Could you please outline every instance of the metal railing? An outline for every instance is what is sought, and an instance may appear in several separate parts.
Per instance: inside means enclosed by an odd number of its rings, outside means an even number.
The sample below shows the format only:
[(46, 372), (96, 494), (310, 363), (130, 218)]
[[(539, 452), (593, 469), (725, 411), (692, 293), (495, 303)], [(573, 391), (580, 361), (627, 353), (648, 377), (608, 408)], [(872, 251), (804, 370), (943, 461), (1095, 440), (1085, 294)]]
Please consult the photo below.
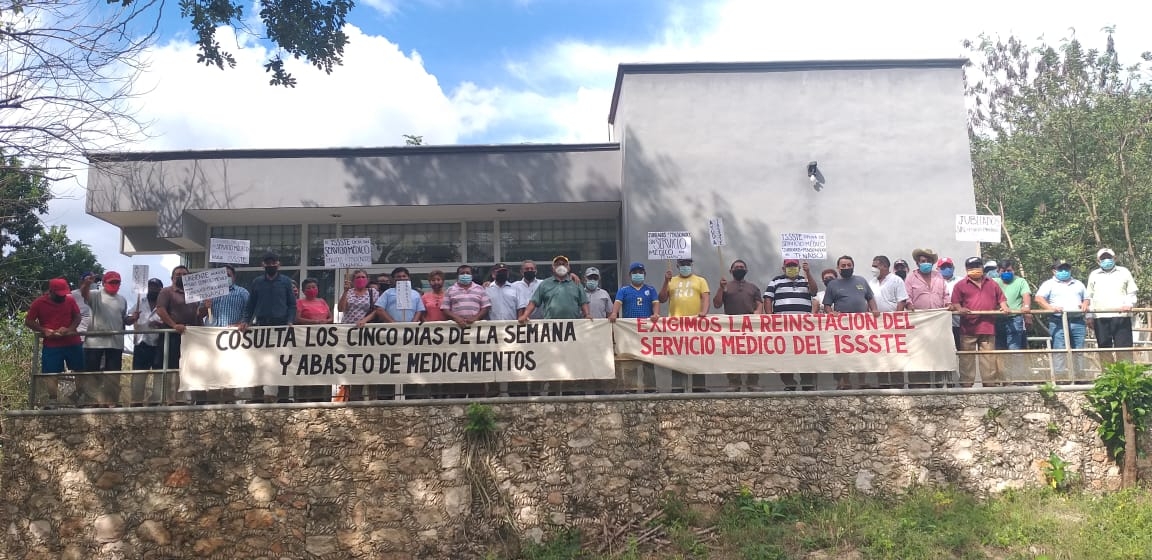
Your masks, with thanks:
[[(445, 398), (471, 398), (600, 394), (766, 391), (837, 389), (834, 378), (863, 375), (874, 376), (877, 382), (864, 388), (941, 388), (965, 386), (965, 357), (972, 357), (977, 370), (972, 377), (987, 386), (980, 356), (992, 356), (1008, 365), (996, 368), (1011, 375), (998, 381), (1005, 384), (1075, 383), (1090, 382), (1103, 366), (1098, 357), (1109, 352), (1142, 363), (1152, 363), (1152, 308), (1137, 308), (1124, 312), (1135, 318), (1133, 326), (1134, 345), (1128, 348), (1072, 348), (1071, 323), (1069, 316), (1122, 312), (1118, 309), (1060, 313), (1064, 349), (1053, 348), (1051, 336), (1025, 336), (1026, 345), (1043, 347), (1014, 350), (956, 350), (959, 366), (956, 370), (936, 372), (875, 372), (867, 374), (762, 374), (698, 375), (686, 374), (633, 360), (616, 358), (614, 379), (573, 381), (408, 385), (388, 384), (352, 386), (349, 400), (392, 400)], [(81, 333), (83, 337), (159, 334), (160, 368), (107, 371), (70, 371), (60, 374), (40, 372), (42, 339), (38, 334), (34, 340), (29, 402), (30, 408), (56, 408), (129, 405), (148, 406), (262, 401), (260, 390), (230, 389), (184, 393), (178, 391), (179, 367), (170, 368), (171, 336), (177, 333), (170, 329), (95, 331)], [(324, 402), (332, 399), (329, 385), (278, 387), (273, 395), (263, 394), (263, 402)], [(116, 398), (99, 398), (86, 394), (87, 388), (108, 383)], [(42, 400), (42, 384), (56, 382), (55, 401)], [(980, 311), (970, 315), (1002, 317), (1024, 315), (1020, 312)], [(76, 383), (71, 398), (65, 398), (58, 382)], [(1036, 317), (1055, 315), (1053, 311), (1033, 310), (1029, 314)], [(1094, 359), (1101, 367), (1087, 368), (1087, 356)], [(124, 400), (124, 378), (129, 379), (128, 398)], [(1085, 345), (1094, 340), (1086, 336)], [(1063, 367), (1058, 367), (1059, 356)]]

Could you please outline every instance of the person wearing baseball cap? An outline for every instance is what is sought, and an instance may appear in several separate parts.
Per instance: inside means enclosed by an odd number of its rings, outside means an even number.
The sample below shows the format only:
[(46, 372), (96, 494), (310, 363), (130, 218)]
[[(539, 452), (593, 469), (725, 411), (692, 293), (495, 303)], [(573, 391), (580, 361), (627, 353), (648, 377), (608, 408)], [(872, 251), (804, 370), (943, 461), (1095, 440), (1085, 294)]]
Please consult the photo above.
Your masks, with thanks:
[(646, 277), (646, 269), (644, 264), (640, 262), (632, 262), (629, 267), (629, 284), (620, 288), (617, 292), (612, 312), (608, 318), (611, 322), (620, 317), (627, 318), (650, 318), (655, 321), (660, 315), (660, 303), (657, 290), (652, 286), (645, 283)]
[(574, 276), (569, 268), (569, 259), (564, 256), (558, 256), (553, 259), (553, 276), (541, 283), (518, 320), (522, 323), (527, 322), (536, 309), (543, 309), (544, 319), (572, 319), (583, 318), (592, 319), (587, 292), (574, 280)]
[[(1064, 260), (1059, 260), (1053, 263), (1054, 275), (1041, 284), (1036, 293), (1035, 301), (1042, 309), (1055, 312), (1048, 316), (1048, 324), (1053, 350), (1062, 350), (1067, 348), (1078, 349), (1085, 347), (1087, 330), (1085, 313), (1090, 309), (1091, 302), (1087, 297), (1086, 285), (1073, 277), (1071, 264)], [(1057, 374), (1068, 373), (1064, 353), (1054, 352), (1052, 356), (1053, 371)], [(1073, 376), (1083, 370), (1083, 354), (1078, 354), (1075, 358)], [(1069, 326), (1066, 332), (1064, 328), (1065, 323)]]
[(587, 267), (584, 272), (584, 288), (588, 294), (590, 311), (593, 318), (600, 319), (606, 318), (611, 314), (613, 306), (613, 300), (606, 290), (602, 288), (601, 281), (601, 274), (598, 268), (594, 267)]
[[(44, 338), (41, 354), (41, 373), (46, 374), (59, 374), (64, 372), (66, 367), (72, 371), (83, 371), (85, 367), (82, 341), (77, 331), (81, 318), (80, 308), (72, 297), (67, 280), (60, 278), (49, 280), (48, 291), (33, 301), (26, 314), (24, 324), (30, 330)], [(49, 401), (45, 408), (55, 407), (58, 396), (58, 380), (54, 378), (45, 378), (43, 382), (47, 392)], [(36, 378), (32, 382), (39, 382)]]
[[(973, 315), (972, 311), (1008, 311), (1005, 295), (998, 284), (985, 276), (983, 260), (978, 257), (970, 257), (965, 261), (966, 277), (954, 286), (951, 301), (955, 308), (961, 315), (961, 351), (971, 351), (992, 352), (995, 347), (996, 315)], [(1002, 381), (995, 356), (989, 353), (979, 355), (979, 359), (974, 355), (962, 355), (960, 361), (960, 384), (965, 387), (971, 387), (976, 381), (978, 361), (982, 386), (998, 386)]]
[(906, 280), (909, 270), (909, 266), (907, 261), (903, 259), (897, 259), (893, 264), (892, 270), (894, 274), (902, 280)]
[[(87, 289), (94, 277), (89, 277), (81, 286), (81, 295), (92, 310), (90, 332), (123, 331), (127, 326), (134, 325), (139, 315), (139, 311), (130, 314), (127, 299), (119, 293), (122, 281), (121, 275), (115, 271), (108, 271), (103, 274), (101, 288), (93, 290)], [(86, 369), (92, 372), (117, 372), (123, 370), (124, 334), (87, 336), (84, 342)], [(116, 404), (120, 391), (119, 374), (78, 376), (78, 389), (87, 396), (94, 399), (97, 406), (110, 407)]]
[[(1097, 251), (1096, 256), (1099, 267), (1090, 273), (1086, 287), (1091, 310), (1094, 311), (1097, 346), (1101, 348), (1130, 348), (1133, 344), (1132, 318), (1128, 313), (1136, 305), (1138, 288), (1132, 275), (1126, 267), (1116, 265), (1115, 260), (1116, 254), (1112, 249), (1104, 247)], [(1112, 361), (1131, 360), (1129, 351), (1121, 353), (1110, 353), (1103, 357)], [(1096, 310), (1112, 310), (1102, 312)]]
[[(784, 258), (781, 269), (782, 274), (773, 277), (763, 291), (760, 309), (764, 314), (811, 314), (813, 310), (813, 299), (819, 288), (811, 275), (809, 262), (793, 258)], [(781, 373), (779, 377), (785, 390), (815, 390), (816, 384), (815, 374), (801, 372), (799, 384), (794, 373)], [(747, 375), (745, 385), (749, 391), (758, 386), (759, 379), (758, 375)], [(740, 390), (735, 381), (741, 377), (737, 374), (729, 374), (728, 378), (735, 390)]]

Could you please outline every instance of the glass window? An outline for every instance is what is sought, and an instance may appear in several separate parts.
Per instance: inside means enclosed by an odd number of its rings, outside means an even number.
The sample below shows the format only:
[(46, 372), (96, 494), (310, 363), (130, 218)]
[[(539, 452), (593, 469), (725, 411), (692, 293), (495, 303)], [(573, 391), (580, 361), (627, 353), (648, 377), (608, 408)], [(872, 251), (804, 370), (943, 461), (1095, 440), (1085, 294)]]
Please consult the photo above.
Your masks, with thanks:
[(495, 247), (494, 232), (494, 222), (467, 222), (466, 227), (468, 250), (468, 259), (470, 263), (483, 262), (489, 262), (494, 263), (494, 251)]
[(501, 221), (501, 254), (506, 263), (517, 262), (527, 259), (549, 263), (556, 255), (563, 255), (574, 261), (617, 260), (617, 221), (610, 219), (589, 220)]
[(270, 251), (277, 254), (283, 267), (300, 266), (301, 233), (301, 225), (262, 225), (260, 226), (219, 226), (211, 228), (211, 237), (226, 239), (245, 239), (250, 241), (249, 267), (259, 267), (264, 254)]
[(181, 264), (188, 267), (191, 271), (199, 271), (205, 268), (206, 264), (206, 253), (202, 252), (193, 252), (191, 253), (183, 253), (182, 255)]
[[(320, 267), (324, 266), (324, 254), (323, 252), (324, 240), (329, 239), (333, 239), (337, 237), (337, 226), (332, 224), (320, 225), (308, 225), (308, 266)], [(321, 292), (323, 295), (323, 289), (321, 286)]]
[(341, 236), (345, 238), (372, 238), (374, 254), (373, 263), (378, 264), (441, 263), (459, 262), (461, 260), (462, 236), (461, 225), (457, 223), (431, 223), (429, 224), (396, 224), (346, 225), (342, 227)]

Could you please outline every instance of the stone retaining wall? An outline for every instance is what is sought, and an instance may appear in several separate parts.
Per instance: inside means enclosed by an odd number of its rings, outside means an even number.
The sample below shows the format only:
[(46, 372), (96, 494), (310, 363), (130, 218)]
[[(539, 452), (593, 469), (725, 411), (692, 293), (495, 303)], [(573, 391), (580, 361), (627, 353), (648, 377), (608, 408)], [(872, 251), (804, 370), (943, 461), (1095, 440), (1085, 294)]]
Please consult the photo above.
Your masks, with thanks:
[(658, 512), (664, 492), (675, 492), (685, 502), (716, 505), (746, 486), (762, 498), (801, 491), (836, 497), (852, 491), (892, 493), (914, 484), (950, 483), (981, 492), (1041, 484), (1041, 463), (1053, 450), (1070, 463), (1091, 489), (1108, 489), (1118, 485), (1118, 469), (1107, 460), (1092, 423), (1081, 411), (1082, 393), (1061, 393), (1050, 402), (1034, 392), (953, 395), (877, 396), (811, 396), (561, 402), (496, 403), (499, 434), (490, 450), (472, 448), (464, 434), (466, 407), (458, 404), (194, 409), (22, 414), (4, 417), (3, 508), (0, 512), (8, 558), (366, 558), (454, 558), (478, 556), (499, 536), (537, 539), (560, 526), (600, 527)]

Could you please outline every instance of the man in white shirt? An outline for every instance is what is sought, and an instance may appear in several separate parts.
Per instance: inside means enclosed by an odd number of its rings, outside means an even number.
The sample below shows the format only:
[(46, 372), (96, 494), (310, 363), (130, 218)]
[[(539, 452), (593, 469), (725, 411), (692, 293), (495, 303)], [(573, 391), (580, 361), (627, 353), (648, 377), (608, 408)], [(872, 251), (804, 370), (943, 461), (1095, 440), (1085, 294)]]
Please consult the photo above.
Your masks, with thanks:
[(874, 257), (872, 264), (873, 279), (869, 282), (875, 296), (877, 311), (886, 312), (905, 311), (908, 299), (905, 283), (902, 279), (895, 275), (890, 273), (890, 261), (888, 257), (882, 255)]
[(486, 287), (487, 294), (491, 302), (491, 308), (487, 318), (491, 320), (517, 320), (519, 313), (519, 294), (513, 283), (509, 283), (509, 267), (503, 263), (497, 263), (493, 269), (494, 281)]
[[(518, 314), (526, 308), (536, 290), (540, 286), (541, 281), (537, 279), (537, 269), (535, 263), (531, 260), (524, 260), (521, 265), (520, 272), (523, 278), (511, 284), (516, 291), (517, 297), (517, 312)], [(541, 319), (544, 317), (542, 308), (536, 308), (530, 318), (533, 319)]]
[[(1115, 263), (1115, 252), (1109, 248), (1101, 248), (1096, 255), (1099, 268), (1092, 271), (1089, 275), (1086, 288), (1091, 310), (1120, 310), (1120, 312), (1095, 312), (1094, 321), (1097, 344), (1099, 348), (1130, 348), (1133, 344), (1133, 329), (1131, 316), (1127, 313), (1136, 305), (1138, 289), (1136, 282), (1128, 269)], [(1129, 352), (1105, 354), (1101, 357), (1111, 361), (1131, 360)]]

